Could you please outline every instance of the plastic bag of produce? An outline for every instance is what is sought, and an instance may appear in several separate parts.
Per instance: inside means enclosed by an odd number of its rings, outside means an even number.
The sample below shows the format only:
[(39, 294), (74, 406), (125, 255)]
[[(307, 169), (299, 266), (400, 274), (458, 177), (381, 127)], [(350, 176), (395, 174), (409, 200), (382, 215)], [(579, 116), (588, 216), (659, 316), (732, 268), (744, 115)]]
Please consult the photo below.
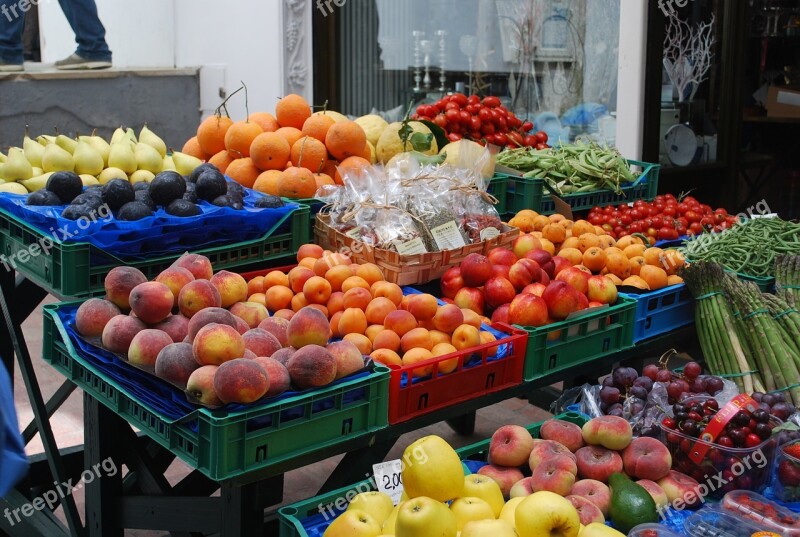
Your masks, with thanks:
[(601, 386), (597, 385), (584, 384), (581, 386), (573, 387), (563, 391), (561, 396), (551, 404), (550, 412), (554, 414), (560, 414), (569, 411), (577, 411), (592, 418), (604, 415), (599, 406), (599, 393)]
[(425, 166), (414, 176), (406, 179), (401, 182), (405, 199), (404, 205), (407, 211), (418, 219), (425, 228), (428, 251), (438, 251), (455, 249), (465, 246), (468, 242), (467, 238), (457, 216), (449, 188), (453, 180), (451, 173), (453, 169), (448, 166), (439, 167), (431, 166)]

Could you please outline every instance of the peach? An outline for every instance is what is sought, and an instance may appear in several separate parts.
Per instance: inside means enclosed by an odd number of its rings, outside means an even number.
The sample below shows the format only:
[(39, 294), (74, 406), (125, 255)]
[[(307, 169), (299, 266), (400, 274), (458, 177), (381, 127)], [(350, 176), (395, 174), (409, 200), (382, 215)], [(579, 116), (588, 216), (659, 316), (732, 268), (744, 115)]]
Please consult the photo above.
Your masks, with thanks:
[(464, 315), (461, 309), (454, 304), (446, 304), (438, 308), (433, 318), (433, 323), (436, 329), (449, 334), (453, 333), (457, 327), (464, 323)]
[(256, 276), (247, 281), (248, 294), (248, 298), (255, 294), (264, 294), (266, 290), (265, 285), (265, 276)]
[(296, 312), (310, 305), (309, 304), (304, 294), (305, 293), (300, 292), (292, 298), (290, 306), (293, 311)]
[(454, 298), (454, 304), (463, 309), (469, 309), (480, 315), (482, 315), (484, 311), (484, 304), (485, 304), (483, 292), (479, 289), (471, 287), (462, 287), (456, 294)]
[(583, 440), (581, 427), (573, 423), (557, 419), (548, 419), (542, 425), (540, 431), (540, 439), (557, 441), (569, 449), (573, 453), (585, 445)]
[(269, 379), (265, 370), (257, 361), (241, 358), (237, 358), (224, 363), (219, 366), (214, 376), (214, 388), (221, 401), (226, 404), (232, 403), (245, 404), (253, 403), (264, 396), (269, 388)]
[(104, 284), (106, 295), (106, 299), (114, 304), (122, 310), (126, 310), (130, 309), (129, 300), (129, 296), (133, 288), (148, 281), (144, 274), (136, 268), (124, 266), (119, 266), (113, 268), (106, 276), (104, 280)]
[(296, 351), (296, 349), (292, 347), (284, 347), (273, 354), (271, 358), (279, 362), (280, 363), (285, 365), (291, 357)]
[(296, 313), (289, 322), (287, 329), (287, 340), (289, 345), (299, 350), (306, 345), (312, 345), (325, 346), (330, 338), (330, 327), (328, 319), (320, 312), (312, 308), (303, 308)]
[(441, 343), (445, 343), (450, 344), (451, 342), (451, 334), (437, 330), (433, 329), (434, 330), (429, 330), (429, 333), (432, 343), (434, 346)]
[(219, 291), (223, 307), (227, 308), (238, 302), (246, 301), (248, 297), (248, 286), (246, 280), (239, 274), (223, 270), (211, 276), (211, 282)]
[(631, 443), (632, 435), (631, 425), (624, 418), (616, 416), (601, 416), (592, 419), (585, 423), (582, 429), (582, 435), (585, 442), (591, 445), (600, 445), (612, 450), (623, 450)]
[(250, 350), (257, 356), (270, 357), (278, 350), (283, 347), (276, 337), (266, 330), (261, 328), (254, 328), (247, 331), (242, 337), (245, 344), (245, 348)]
[(344, 311), (344, 293), (340, 291), (332, 292), (332, 293), (328, 300), (327, 307), (330, 314), (332, 315), (337, 312)]
[(411, 313), (403, 310), (396, 310), (387, 315), (384, 321), (385, 328), (394, 332), (402, 338), (406, 333), (417, 327), (417, 321)]
[(381, 324), (374, 324), (369, 326), (365, 332), (365, 334), (374, 345), (375, 340), (379, 333), (385, 331), (385, 327)]
[(522, 497), (530, 496), (533, 492), (533, 485), (531, 477), (526, 477), (514, 483), (509, 492), (509, 498)]
[(264, 293), (255, 293), (253, 294), (252, 294), (247, 297), (247, 301), (252, 302), (258, 303), (266, 307), (267, 303), (266, 302), (266, 294)]
[(322, 277), (314, 276), (305, 281), (302, 291), (309, 303), (326, 305), (332, 293), (332, 287), (328, 280)]
[(90, 298), (81, 304), (76, 312), (75, 321), (75, 326), (78, 333), (86, 337), (97, 337), (102, 335), (105, 325), (114, 317), (122, 313), (118, 306), (107, 300), (96, 298)]
[(203, 405), (213, 407), (223, 406), (223, 402), (219, 398), (216, 393), (214, 386), (214, 379), (218, 366), (214, 365), (206, 365), (200, 367), (192, 372), (187, 380), (185, 392), (190, 400)]
[(308, 307), (316, 309), (321, 312), (327, 317), (325, 318), (329, 318), (328, 310), (325, 306), (318, 304), (309, 304)]
[(339, 265), (331, 268), (325, 273), (324, 277), (330, 284), (333, 291), (336, 292), (342, 291), (342, 286), (345, 281), (352, 276), (352, 272), (349, 266), (343, 265)]
[(610, 475), (616, 472), (622, 472), (623, 468), (623, 464), (622, 459), (617, 452), (600, 446), (590, 445), (581, 448), (576, 451), (575, 456), (577, 460), (578, 474), (581, 478), (595, 479), (602, 482), (607, 483)]
[(317, 260), (313, 258), (305, 258), (299, 262), (297, 266), (303, 267), (313, 271), (314, 267), (315, 264)]
[(588, 291), (588, 282), (591, 275), (575, 267), (569, 267), (559, 272), (556, 277), (556, 281), (563, 281), (567, 283), (577, 290), (580, 293), (585, 295)]
[(385, 280), (384, 275), (380, 267), (372, 263), (365, 263), (357, 267), (356, 276), (360, 277), (367, 282), (370, 286), (376, 282)]
[(657, 481), (668, 474), (672, 466), (672, 457), (668, 448), (659, 440), (649, 437), (639, 437), (633, 439), (629, 445), (622, 451), (622, 456), (625, 472), (633, 478), (646, 479)]
[(372, 344), (368, 338), (362, 334), (354, 333), (344, 335), (343, 339), (353, 344), (358, 348), (362, 355), (368, 355), (372, 353), (373, 349)]
[(433, 319), (438, 310), (438, 303), (435, 297), (429, 294), (420, 294), (418, 295), (411, 295), (409, 299), (408, 310), (418, 321), (425, 321)]
[(400, 367), (403, 365), (402, 360), (396, 352), (389, 349), (378, 349), (373, 351), (370, 355), (373, 360), (388, 366), (393, 365)]
[(604, 304), (612, 304), (616, 302), (618, 295), (617, 287), (610, 279), (605, 276), (591, 276), (588, 281), (588, 289), (587, 296), (590, 301), (595, 301)]
[(168, 286), (162, 283), (153, 281), (140, 284), (132, 289), (129, 298), (130, 306), (134, 314), (147, 324), (155, 324), (167, 318), (170, 314), (174, 305), (175, 298)]
[(505, 279), (509, 279), (510, 266), (506, 265), (493, 265), (492, 269), (493, 273), (492, 277), (500, 277)]
[(527, 293), (535, 295), (541, 297), (546, 287), (544, 284), (537, 282), (529, 285), (522, 289), (521, 293)]
[(465, 324), (473, 326), (479, 329), (481, 328), (482, 320), (480, 315), (473, 311), (467, 308), (461, 308), (462, 313), (465, 321), (461, 324)]
[(360, 287), (356, 287), (344, 292), (343, 303), (344, 309), (355, 308), (360, 309), (365, 312), (369, 304), (373, 298), (368, 290)]
[(565, 456), (576, 461), (576, 455), (571, 452), (563, 445), (558, 442), (550, 440), (534, 439), (533, 444), (528, 461), (529, 468), (533, 471), (542, 461), (559, 456)]
[(163, 331), (155, 329), (145, 329), (138, 332), (131, 341), (127, 354), (128, 362), (134, 365), (148, 369), (154, 368), (158, 354), (167, 346), (173, 344), (172, 338)]
[[(430, 360), (433, 356), (430, 350), (422, 348), (413, 348), (403, 354), (402, 359), (402, 363), (404, 367), (414, 365), (427, 360)], [(431, 375), (433, 368), (433, 364), (429, 364), (424, 366), (415, 368), (411, 372), (413, 377), (423, 377)]]
[(272, 357), (268, 357), (258, 356), (252, 360), (262, 366), (266, 373), (269, 381), (269, 388), (263, 397), (274, 397), (279, 395), (290, 389), (291, 379), (288, 371), (285, 365)]
[(466, 256), (460, 265), (461, 275), (467, 287), (481, 287), (492, 277), (492, 264), (486, 256), (477, 253), (473, 253)]
[(578, 310), (581, 300), (581, 296), (585, 297), (573, 287), (564, 281), (553, 281), (547, 285), (541, 297), (547, 304), (549, 315), (555, 320), (563, 320), (570, 314)]
[(166, 333), (170, 336), (174, 343), (182, 342), (188, 335), (188, 331), (189, 319), (179, 314), (167, 316), (167, 318), (152, 327)]
[(201, 310), (189, 320), (187, 328), (187, 334), (190, 341), (194, 339), (198, 331), (204, 326), (211, 323), (224, 324), (237, 329), (237, 317), (227, 310), (220, 307), (211, 307)]
[(608, 485), (600, 481), (591, 479), (582, 479), (575, 482), (569, 494), (572, 496), (580, 496), (590, 501), (599, 508), (603, 516), (608, 516), (608, 512), (610, 507), (611, 497), (611, 492)]
[(296, 313), (291, 309), (285, 308), (275, 312), (272, 317), (286, 319), (288, 322)]
[(327, 271), (331, 268), (338, 265), (352, 265), (352, 260), (344, 254), (336, 253), (326, 253), (314, 263), (313, 271), (319, 276), (324, 276)]
[(507, 248), (501, 247), (496, 247), (489, 251), (488, 256), (489, 261), (494, 265), (502, 265), (511, 266), (517, 261), (517, 257), (512, 251)]
[(213, 275), (213, 270), (211, 262), (207, 257), (201, 255), (185, 253), (173, 263), (172, 267), (182, 267), (187, 269), (193, 274), (195, 279), (201, 279), (210, 280)]
[(288, 346), (287, 332), (289, 321), (283, 318), (277, 317), (272, 317), (263, 320), (259, 325), (258, 328), (265, 330), (273, 335), (277, 339), (281, 346)]
[(357, 276), (351, 276), (342, 283), (342, 291), (346, 293), (349, 290), (358, 287), (362, 288), (370, 292), (370, 284), (365, 280)]
[(529, 458), (534, 445), (534, 440), (527, 429), (518, 425), (503, 425), (494, 432), (490, 440), (488, 453), (488, 457), (491, 464), (509, 467), (518, 467), (526, 463)]
[(315, 276), (315, 274), (312, 270), (302, 267), (294, 267), (289, 272), (287, 276), (289, 281), (289, 286), (294, 293), (301, 293), (307, 280)]
[(477, 473), (492, 478), (499, 485), (505, 499), (509, 498), (511, 487), (516, 483), (524, 478), (523, 474), (518, 468), (498, 466), (499, 465), (490, 464), (480, 468)]
[(339, 321), (338, 328), (338, 332), (345, 335), (353, 333), (362, 334), (366, 331), (368, 324), (365, 312), (358, 308), (347, 308), (343, 313)]
[(155, 279), (155, 281), (167, 285), (170, 289), (174, 297), (174, 307), (178, 307), (178, 298), (180, 290), (187, 284), (195, 279), (194, 275), (187, 269), (183, 267), (169, 267), (160, 273)]
[(223, 324), (208, 324), (199, 330), (192, 343), (195, 358), (200, 365), (219, 365), (230, 360), (243, 357), (246, 346), (242, 335), (235, 329)]
[(203, 309), (211, 307), (221, 307), (221, 298), (217, 289), (209, 280), (197, 279), (186, 284), (181, 290), (178, 296), (178, 306), (181, 313), (188, 318), (190, 318)]
[(508, 279), (517, 291), (520, 291), (530, 284), (538, 281), (541, 273), (541, 271), (538, 264), (534, 265), (528, 262), (533, 260), (528, 260), (525, 262), (521, 260), (514, 263), (509, 269)]
[(702, 500), (703, 496), (699, 493), (700, 485), (696, 480), (689, 476), (675, 470), (671, 470), (667, 476), (661, 478), (657, 483), (666, 495), (669, 503), (671, 503), (678, 499), (682, 500), (687, 507), (696, 507)]
[(493, 309), (505, 304), (510, 304), (517, 294), (517, 291), (510, 281), (503, 277), (491, 277), (486, 283), (484, 287), (484, 296), (486, 305)]
[(415, 328), (405, 333), (401, 338), (401, 349), (404, 353), (415, 348), (423, 348), (429, 351), (433, 348), (433, 343), (428, 330), (424, 328)]
[(373, 344), (373, 349), (389, 349), (396, 352), (401, 348), (401, 338), (394, 332), (390, 330), (383, 330), (374, 337)]
[(523, 293), (516, 296), (509, 305), (509, 313), (508, 317), (511, 324), (536, 327), (543, 326), (549, 323), (548, 309), (545, 300), (535, 295), (527, 293)]
[[(441, 343), (435, 344), (431, 350), (431, 354), (435, 357), (443, 356), (457, 352), (457, 349), (452, 344), (444, 342), (446, 343)], [(438, 365), (438, 372), (442, 374), (448, 374), (453, 372), (458, 366), (458, 357), (457, 357), (446, 360), (440, 361)]]
[(185, 390), (189, 378), (192, 372), (200, 367), (194, 358), (191, 344), (187, 343), (173, 343), (164, 347), (159, 353), (156, 358), (155, 365), (155, 375), (167, 381), (183, 390)]
[(235, 316), (234, 316), (236, 323), (236, 328), (238, 332), (242, 335), (247, 332), (250, 328), (250, 327), (247, 322), (242, 319), (242, 318)]
[(336, 338), (341, 338), (345, 335), (339, 332), (339, 322), (344, 312), (340, 311), (332, 315), (329, 322), (331, 333), (331, 337)]
[(297, 350), (286, 363), (293, 385), (301, 390), (309, 388), (321, 387), (331, 383), (335, 380), (337, 363), (336, 358), (323, 347), (315, 344), (307, 344)]
[(510, 308), (510, 304), (506, 304), (501, 306), (494, 311), (491, 316), (490, 323), (501, 323), (510, 324), (510, 319), (509, 314)]
[(572, 504), (578, 512), (581, 525), (586, 526), (593, 523), (605, 524), (605, 518), (601, 510), (593, 503), (589, 500), (581, 496), (573, 495), (567, 495), (566, 497)]
[(364, 368), (364, 360), (362, 352), (352, 342), (345, 340), (332, 343), (327, 346), (328, 352), (332, 354), (336, 360), (336, 379), (340, 379)]
[(260, 304), (253, 302), (236, 302), (229, 310), (231, 313), (245, 321), (250, 328), (256, 328), (265, 319), (269, 317), (269, 313), (266, 307)]
[(634, 482), (641, 486), (651, 495), (658, 509), (668, 505), (669, 501), (667, 495), (658, 483), (648, 479), (640, 479)]
[(374, 282), (371, 288), (371, 293), (374, 298), (378, 298), (383, 297), (387, 298), (393, 302), (395, 306), (399, 306), (403, 297), (403, 293), (401, 288), (397, 284), (384, 281)]
[(249, 349), (246, 348), (244, 352), (242, 357), (248, 359), (254, 359), (257, 357), (256, 353), (255, 353)]
[(454, 299), (458, 291), (462, 288), (466, 286), (463, 279), (460, 268), (456, 266), (449, 269), (442, 275), (440, 286), (443, 298)]
[(322, 247), (318, 245), (314, 244), (303, 244), (298, 250), (296, 258), (298, 262), (302, 261), (303, 259), (308, 258), (318, 259), (322, 257), (324, 251)]
[(263, 280), (263, 286), (264, 292), (270, 288), (276, 286), (290, 287), (291, 286), (288, 275), (282, 271), (274, 270), (267, 273)]
[(479, 329), (471, 325), (463, 324), (453, 332), (451, 343), (458, 351), (475, 347), (481, 344), (481, 341)]
[(531, 478), (532, 490), (536, 492), (543, 490), (553, 492), (562, 496), (568, 495), (575, 481), (577, 470), (576, 463), (568, 457), (562, 456), (547, 459), (541, 462), (533, 471)]
[(383, 324), (385, 319), (388, 314), (397, 309), (395, 304), (389, 299), (385, 297), (377, 297), (370, 302), (365, 311), (367, 320), (370, 324), (381, 325)]
[(147, 328), (144, 322), (136, 317), (121, 314), (110, 319), (104, 328), (101, 337), (103, 347), (111, 352), (124, 354), (127, 353), (132, 341), (137, 333)]
[(408, 307), (411, 296), (409, 295), (404, 295), (401, 300), (399, 306), (398, 304), (398, 309), (405, 311), (408, 311)]

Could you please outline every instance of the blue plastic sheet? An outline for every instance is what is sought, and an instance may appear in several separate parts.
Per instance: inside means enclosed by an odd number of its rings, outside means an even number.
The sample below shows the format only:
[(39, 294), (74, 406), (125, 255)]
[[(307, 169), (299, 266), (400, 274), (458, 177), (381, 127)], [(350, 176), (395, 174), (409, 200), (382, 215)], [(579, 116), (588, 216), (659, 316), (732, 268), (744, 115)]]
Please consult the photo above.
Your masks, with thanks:
[(26, 474), (28, 467), (28, 460), (24, 450), (24, 443), (19, 431), (14, 402), (13, 391), (8, 373), (4, 366), (0, 366), (0, 497), (5, 496), (14, 485)]
[(206, 248), (218, 244), (254, 240), (273, 232), (278, 224), (289, 214), (298, 208), (298, 204), (288, 204), (276, 209), (256, 208), (253, 204), (264, 194), (245, 188), (244, 208), (240, 210), (224, 207), (218, 207), (205, 201), (197, 202), (202, 214), (191, 217), (179, 217), (168, 214), (162, 206), (156, 210), (154, 216), (135, 221), (120, 221), (112, 217), (105, 211), (98, 213), (94, 219), (72, 220), (60, 217), (65, 206), (30, 206), (25, 203), (27, 196), (0, 192), (0, 207), (18, 219), (35, 227), (46, 236), (65, 243), (84, 242), (121, 259), (132, 260), (146, 258), (194, 249)]

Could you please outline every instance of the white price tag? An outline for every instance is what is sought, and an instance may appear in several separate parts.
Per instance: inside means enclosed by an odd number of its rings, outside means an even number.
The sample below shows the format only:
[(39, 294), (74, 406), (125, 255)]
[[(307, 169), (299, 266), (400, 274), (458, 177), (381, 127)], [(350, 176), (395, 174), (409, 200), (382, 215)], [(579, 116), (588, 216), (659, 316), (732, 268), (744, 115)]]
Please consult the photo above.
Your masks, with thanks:
[(388, 494), (392, 499), (394, 505), (398, 505), (403, 492), (403, 487), (401, 474), (402, 466), (401, 460), (394, 460), (373, 465), (373, 471), (378, 492), (379, 491)]
[(397, 251), (401, 255), (412, 255), (426, 253), (427, 251), (422, 238), (418, 237), (412, 240), (404, 242), (397, 240), (393, 243)]
[(450, 250), (464, 247), (466, 244), (462, 235), (455, 221), (449, 221), (451, 222), (430, 229), (431, 234), (438, 247), (442, 250)]

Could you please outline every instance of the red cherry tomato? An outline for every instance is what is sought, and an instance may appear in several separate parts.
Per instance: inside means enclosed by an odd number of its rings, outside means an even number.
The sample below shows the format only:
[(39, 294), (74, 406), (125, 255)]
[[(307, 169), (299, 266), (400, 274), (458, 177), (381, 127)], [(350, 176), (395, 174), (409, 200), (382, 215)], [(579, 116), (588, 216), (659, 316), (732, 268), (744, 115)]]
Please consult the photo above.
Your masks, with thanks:
[(502, 146), (507, 144), (508, 143), (508, 139), (506, 134), (504, 133), (496, 133), (494, 136), (495, 142), (497, 145), (501, 145)]
[(477, 113), (479, 109), (478, 109), (477, 105), (469, 104), (463, 109), (465, 110), (469, 113), (473, 115)]
[(527, 147), (534, 147), (537, 145), (537, 141), (535, 136), (531, 135), (526, 135), (523, 140), (524, 145)]
[(451, 101), (452, 102), (448, 102), (445, 106), (445, 110), (449, 110), (453, 109), (457, 111), (459, 111), (461, 107), (460, 106), (459, 104)]
[(472, 117), (472, 116), (469, 112), (465, 110), (461, 110), (459, 113), (459, 118), (460, 122), (464, 125), (470, 125)]
[(524, 141), (522, 136), (519, 132), (513, 131), (507, 134), (507, 138), (508, 138), (511, 146), (518, 147), (523, 146)]
[(536, 146), (535, 146), (537, 150), (543, 150), (547, 148), (546, 144), (538, 143), (537, 142)]
[(452, 108), (448, 108), (445, 113), (446, 120), (450, 123), (455, 123), (459, 122), (460, 117), (459, 110)]
[(482, 104), (491, 108), (499, 107), (501, 104), (501, 102), (499, 98), (495, 96), (487, 96), (482, 100)]
[(467, 100), (469, 104), (478, 105), (480, 102), (480, 97), (477, 95), (473, 94), (468, 97)]
[(447, 125), (448, 122), (446, 117), (445, 114), (439, 113), (434, 117), (433, 122), (440, 127), (444, 129)]
[(470, 120), (470, 126), (471, 130), (480, 133), (482, 122), (480, 118), (478, 117), (473, 116)]
[(535, 133), (538, 142), (542, 144), (546, 144), (548, 141), (548, 135), (543, 131), (539, 131)]
[(489, 121), (490, 122), (483, 122), (482, 126), (481, 127), (481, 133), (487, 136), (487, 137), (494, 134), (495, 133), (495, 129), (494, 124)]
[(455, 133), (450, 133), (449, 135), (448, 133), (448, 138), (451, 142), (455, 142), (461, 140), (462, 138), (463, 137), (459, 134)]
[(461, 93), (455, 93), (451, 98), (451, 102), (453, 102), (457, 103), (460, 107), (464, 107), (468, 105), (468, 100), (467, 96)]
[(533, 123), (529, 121), (526, 121), (522, 123), (522, 130), (527, 133), (533, 129)]

